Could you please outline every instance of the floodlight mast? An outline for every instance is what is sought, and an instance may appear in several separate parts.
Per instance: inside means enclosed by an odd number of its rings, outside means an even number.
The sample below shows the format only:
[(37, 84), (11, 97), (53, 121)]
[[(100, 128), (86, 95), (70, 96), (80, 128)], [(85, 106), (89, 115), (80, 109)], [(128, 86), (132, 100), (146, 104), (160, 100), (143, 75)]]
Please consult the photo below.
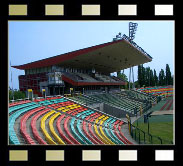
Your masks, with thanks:
[(11, 62), (10, 60), (10, 66), (11, 78), (12, 90), (13, 100), (14, 102), (14, 93), (13, 86), (12, 75)]
[[(129, 22), (129, 40), (132, 41), (135, 37), (135, 31), (137, 31), (137, 28), (138, 24), (137, 23)], [(130, 67), (129, 80), (129, 91), (130, 89), (130, 81), (131, 73), (132, 71), (133, 83), (133, 90), (135, 88), (134, 77), (133, 67)]]

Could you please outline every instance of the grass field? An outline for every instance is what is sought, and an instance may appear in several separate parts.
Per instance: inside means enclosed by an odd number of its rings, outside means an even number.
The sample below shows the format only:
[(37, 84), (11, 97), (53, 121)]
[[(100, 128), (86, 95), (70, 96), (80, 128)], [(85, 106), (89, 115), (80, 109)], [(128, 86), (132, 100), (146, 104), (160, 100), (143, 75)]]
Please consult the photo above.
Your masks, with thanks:
[[(145, 141), (146, 144), (161, 144), (161, 140), (159, 138), (163, 139), (162, 140), (162, 144), (171, 144), (172, 141), (173, 143), (173, 115), (155, 115), (157, 116), (153, 116), (149, 117), (149, 134), (153, 136), (154, 137), (152, 137), (147, 134), (148, 132), (148, 123), (144, 123), (144, 118), (143, 116), (133, 123), (133, 125), (139, 128), (140, 130), (135, 130), (134, 129), (133, 134), (137, 140), (141, 140), (143, 142)], [(149, 112), (152, 111), (159, 111), (163, 106), (166, 102), (168, 100), (170, 100), (174, 98), (170, 97), (165, 100), (160, 101), (160, 102), (149, 110)], [(171, 107), (173, 110), (173, 103)], [(141, 129), (143, 131), (140, 131)]]
[[(152, 141), (152, 144), (159, 144), (161, 143), (159, 139), (155, 137), (160, 137), (162, 140), (162, 144), (171, 144), (172, 141), (173, 143), (173, 121), (171, 122), (150, 122), (149, 125), (149, 132), (151, 135), (155, 136)], [(148, 133), (148, 123), (138, 123), (138, 126), (136, 121), (134, 124), (134, 126), (136, 126), (140, 129), (146, 133), (147, 133)], [(148, 134), (146, 134), (146, 142), (151, 144), (150, 138), (149, 138)], [(145, 137), (144, 136), (144, 135), (141, 131), (140, 135), (141, 133), (141, 138)], [(138, 132), (137, 136), (139, 134)]]

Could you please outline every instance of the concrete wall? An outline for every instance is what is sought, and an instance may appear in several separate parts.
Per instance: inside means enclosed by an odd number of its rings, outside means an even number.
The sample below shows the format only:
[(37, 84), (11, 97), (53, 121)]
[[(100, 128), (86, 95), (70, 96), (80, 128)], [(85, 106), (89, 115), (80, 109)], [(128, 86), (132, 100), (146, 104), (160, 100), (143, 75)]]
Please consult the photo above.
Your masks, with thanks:
[(92, 104), (88, 105), (88, 106), (93, 108), (96, 109), (97, 109), (103, 112), (104, 107), (104, 103), (96, 103)]
[[(87, 106), (94, 108), (95, 109), (97, 109), (103, 112), (111, 115), (118, 118), (125, 118), (123, 117), (127, 118), (126, 117), (127, 112), (124, 111), (118, 108), (108, 105), (104, 103), (97, 103), (93, 104)], [(128, 113), (129, 117), (130, 116), (135, 116), (133, 115)]]
[(105, 104), (104, 105), (103, 112), (107, 113), (108, 114), (112, 115), (118, 118), (122, 118), (126, 117), (126, 113), (127, 114), (130, 116), (135, 116), (130, 113), (128, 113), (118, 108)]

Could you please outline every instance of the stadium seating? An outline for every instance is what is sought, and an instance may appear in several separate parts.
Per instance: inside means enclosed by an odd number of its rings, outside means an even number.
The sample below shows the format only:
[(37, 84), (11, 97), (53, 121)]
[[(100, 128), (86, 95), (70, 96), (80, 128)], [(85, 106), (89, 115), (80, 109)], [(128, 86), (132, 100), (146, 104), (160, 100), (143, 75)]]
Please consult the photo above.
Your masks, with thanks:
[(30, 103), (32, 101), (28, 100), (24, 100), (22, 101), (21, 101), (9, 103), (9, 107), (12, 107), (17, 105), (21, 105), (26, 103)]
[(61, 73), (65, 76), (64, 77), (68, 78), (76, 82), (96, 82), (94, 83), (99, 82), (97, 83), (102, 82), (109, 83), (109, 82), (111, 83), (124, 82), (123, 80), (118, 78), (114, 76), (110, 76), (102, 74), (98, 74), (96, 73), (95, 75), (91, 75), (86, 73), (76, 73), (68, 72), (69, 71)]
[(88, 96), (103, 103), (105, 103), (112, 106), (116, 107), (125, 111), (128, 113), (134, 114), (134, 109), (137, 108), (137, 112), (138, 111), (141, 104), (136, 101), (132, 101), (128, 100), (125, 98), (120, 98), (117, 96), (113, 94), (113, 95), (109, 93), (102, 93), (104, 94), (100, 94), (90, 95)]
[[(112, 127), (115, 123), (117, 121), (123, 122), (103, 113), (88, 108), (76, 102), (72, 101), (67, 98), (63, 97), (50, 97), (45, 99), (37, 99), (33, 101), (17, 103), (9, 107), (9, 132), (10, 144), (22, 144), (22, 141), (18, 141), (21, 137), (25, 140), (24, 144), (44, 144), (42, 145), (53, 144), (55, 145), (60, 144), (79, 144), (87, 145), (100, 144), (112, 144), (110, 145), (119, 144), (126, 144), (125, 139), (121, 139), (123, 133), (122, 133), (121, 129), (115, 131)], [(14, 129), (15, 122), (18, 117), (21, 117), (20, 122), (20, 131)], [(29, 122), (31, 128), (27, 129)]]
[(26, 130), (27, 127), (26, 122), (29, 117), (33, 114), (45, 108), (46, 107), (39, 107), (37, 108), (32, 110), (24, 114), (25, 115), (21, 118), (20, 127), (20, 131), (22, 134), (24, 138), (27, 142), (29, 144), (37, 144), (35, 142), (30, 136), (27, 132), (27, 128)]
[(61, 121), (64, 119), (65, 115), (64, 114), (62, 115), (58, 118), (56, 123), (57, 129), (59, 133), (59, 134), (67, 144), (74, 144), (74, 142), (73, 142), (67, 137), (66, 136), (66, 135), (62, 129), (60, 123), (61, 125)]
[[(89, 134), (90, 132), (91, 136), (91, 138), (92, 136), (94, 140), (99, 144), (104, 144), (101, 139), (100, 141), (100, 138), (96, 137), (98, 136), (94, 134), (96, 133), (94, 133), (92, 127), (92, 123), (88, 123)], [(91, 118), (90, 121), (91, 122), (95, 121), (97, 117), (98, 118), (100, 115), (101, 117), (101, 114), (97, 114), (97, 115)]]
[[(112, 141), (113, 139), (113, 143), (114, 142), (117, 144), (124, 144), (121, 140), (120, 141), (114, 133), (111, 126), (114, 122), (115, 123), (116, 120), (112, 118), (110, 118), (105, 122), (104, 126), (105, 124), (105, 127), (107, 127), (107, 126), (111, 129), (109, 130), (106, 128), (105, 129), (105, 131), (107, 134), (111, 139)], [(111, 133), (111, 137), (109, 133), (109, 132)]]
[(173, 86), (161, 86), (157, 87), (151, 87), (139, 88), (138, 91), (153, 95), (154, 96), (166, 96), (164, 95), (168, 96), (172, 96), (173, 94)]
[[(81, 122), (81, 120), (77, 120), (77, 129), (82, 138), (86, 141), (87, 144), (94, 144), (83, 134), (82, 130), (82, 127), (79, 125), (83, 124)], [(88, 110), (90, 111), (85, 111), (76, 115), (76, 117), (79, 117), (84, 114), (86, 116), (88, 116), (92, 114), (93, 113), (95, 112)]]
[(51, 110), (49, 109), (44, 109), (44, 110), (39, 112), (35, 115), (33, 117), (31, 121), (31, 126), (33, 135), (36, 140), (39, 144), (43, 144), (45, 145), (48, 143), (44, 140), (43, 140), (39, 134), (36, 124), (38, 118), (39, 118), (43, 115), (49, 111)]
[(106, 120), (107, 119), (110, 117), (106, 117), (104, 118), (100, 121), (100, 125), (99, 128), (102, 135), (105, 140), (106, 138), (107, 142), (109, 142), (111, 144), (115, 144), (113, 141), (112, 137), (109, 136), (111, 135), (107, 135), (112, 139), (109, 139), (105, 134), (102, 127), (103, 124)]
[(62, 114), (58, 112), (56, 113), (50, 118), (49, 123), (50, 130), (52, 134), (56, 141), (60, 144), (65, 144), (61, 138), (59, 137), (55, 131), (53, 124), (54, 120), (59, 116)]
[(65, 119), (64, 123), (64, 127), (65, 131), (71, 140), (73, 142), (75, 143), (73, 144), (80, 144), (80, 142), (76, 140), (69, 130), (68, 127), (68, 121), (72, 118), (69, 116)]
[(49, 134), (47, 130), (46, 131), (45, 122), (46, 121), (48, 117), (55, 113), (55, 111), (51, 110), (53, 111), (48, 112), (46, 115), (45, 114), (41, 120), (41, 129), (45, 137), (45, 138), (49, 144), (57, 144), (52, 138)]
[(97, 100), (84, 95), (80, 96), (69, 97), (69, 98), (81, 104), (89, 105), (97, 103), (100, 103), (100, 101), (97, 101)]
[(17, 110), (31, 106), (37, 104), (32, 102), (30, 103), (22, 104), (18, 104), (9, 108), (9, 113), (11, 113)]
[(31, 105), (31, 106), (24, 108), (20, 109), (14, 113), (10, 115), (9, 120), (9, 138), (11, 143), (16, 144), (20, 144), (19, 140), (15, 132), (14, 127), (15, 122), (18, 117), (22, 114), (24, 114), (24, 113), (29, 111), (35, 108), (40, 107), (40, 105)]

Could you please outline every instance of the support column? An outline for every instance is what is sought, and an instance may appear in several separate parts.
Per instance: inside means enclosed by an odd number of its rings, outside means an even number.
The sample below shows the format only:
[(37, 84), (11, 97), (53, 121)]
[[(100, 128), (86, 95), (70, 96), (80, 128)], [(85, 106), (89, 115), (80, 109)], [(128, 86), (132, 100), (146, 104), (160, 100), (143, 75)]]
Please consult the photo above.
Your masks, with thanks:
[(55, 95), (55, 87), (53, 87), (53, 95)]
[(133, 83), (133, 90), (135, 88), (134, 77), (133, 67), (132, 66), (132, 71)]
[(131, 75), (131, 68), (130, 66), (129, 78), (129, 89), (130, 91), (130, 87)]

